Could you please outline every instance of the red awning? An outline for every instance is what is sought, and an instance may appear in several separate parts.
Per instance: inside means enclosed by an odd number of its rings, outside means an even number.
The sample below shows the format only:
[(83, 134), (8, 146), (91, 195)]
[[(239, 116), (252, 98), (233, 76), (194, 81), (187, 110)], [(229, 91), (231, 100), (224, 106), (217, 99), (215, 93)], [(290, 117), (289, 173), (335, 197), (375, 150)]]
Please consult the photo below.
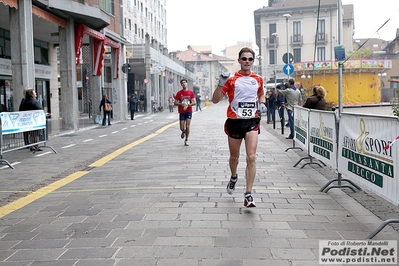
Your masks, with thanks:
[(113, 64), (114, 74), (114, 78), (119, 78), (119, 66), (120, 44), (108, 38), (103, 34), (90, 28), (85, 25), (81, 24), (77, 24), (75, 28), (75, 41), (76, 61), (76, 65), (79, 65), (80, 52), (82, 45), (82, 40), (85, 33), (93, 38), (93, 74), (98, 76), (101, 75), (101, 72), (103, 64), (105, 48), (105, 45), (110, 45), (113, 49), (114, 57)]

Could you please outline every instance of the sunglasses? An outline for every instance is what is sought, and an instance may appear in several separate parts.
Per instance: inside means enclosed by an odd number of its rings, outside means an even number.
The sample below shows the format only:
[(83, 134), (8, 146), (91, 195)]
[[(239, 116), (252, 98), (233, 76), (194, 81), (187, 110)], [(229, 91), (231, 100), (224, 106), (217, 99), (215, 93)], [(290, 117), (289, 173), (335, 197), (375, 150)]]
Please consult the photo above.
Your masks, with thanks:
[(243, 61), (250, 61), (250, 62), (254, 60), (254, 58), (250, 57), (249, 58), (245, 57), (244, 57), (239, 58)]

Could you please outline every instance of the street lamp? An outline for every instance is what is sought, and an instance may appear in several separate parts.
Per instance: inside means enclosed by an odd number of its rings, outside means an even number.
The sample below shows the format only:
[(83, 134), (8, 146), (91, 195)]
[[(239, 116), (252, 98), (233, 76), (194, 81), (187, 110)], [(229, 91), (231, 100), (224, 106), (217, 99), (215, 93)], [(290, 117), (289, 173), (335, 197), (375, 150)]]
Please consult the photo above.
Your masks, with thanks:
[(274, 40), (274, 77), (275, 89), (277, 85), (276, 78), (277, 80), (276, 64), (277, 66), (277, 36), (278, 34), (276, 32), (271, 34), (273, 36)]
[[(274, 38), (274, 85), (275, 83), (274, 89), (276, 93), (277, 93), (277, 74), (276, 70), (277, 58), (277, 33), (275, 32), (276, 33), (272, 33), (272, 35)], [(273, 128), (274, 130), (276, 126), (275, 122), (276, 123), (275, 115), (275, 111), (274, 109), (272, 120), (273, 118)], [(268, 107), (268, 111), (269, 113), (269, 109)], [(268, 117), (269, 119), (269, 114)], [(276, 95), (277, 98), (277, 94)]]
[[(282, 16), (286, 18), (286, 30), (287, 46), (287, 55), (286, 53), (287, 59), (287, 64), (291, 63), (289, 61), (290, 56), (289, 58), (289, 43), (288, 26), (288, 19), (292, 17), (291, 16), (290, 14), (285, 14)], [(290, 76), (288, 73), (287, 76), (287, 82), (290, 78)]]
[(380, 90), (385, 87), (384, 83), (382, 79), (383, 78), (387, 76), (387, 73), (383, 72), (384, 73), (378, 73), (378, 77), (380, 78)]
[(263, 38), (265, 44), (265, 48), (264, 50), (262, 49), (264, 52), (262, 53), (263, 55), (263, 63), (262, 74), (264, 82), (265, 84), (266, 82), (266, 74), (267, 70), (266, 61), (267, 45), (267, 37), (262, 37), (262, 40)]

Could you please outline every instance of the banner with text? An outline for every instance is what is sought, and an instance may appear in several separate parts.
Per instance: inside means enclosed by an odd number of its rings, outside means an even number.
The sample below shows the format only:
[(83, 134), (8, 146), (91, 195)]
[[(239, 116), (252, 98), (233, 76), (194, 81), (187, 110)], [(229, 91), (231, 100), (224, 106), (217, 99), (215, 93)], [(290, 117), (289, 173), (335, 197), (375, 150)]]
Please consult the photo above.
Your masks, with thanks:
[(338, 171), (343, 174), (347, 175), (352, 180), (369, 189), (378, 195), (399, 206), (399, 186), (397, 170), (398, 168), (399, 142), (394, 143), (399, 135), (399, 122), (396, 116), (377, 116), (355, 113), (342, 113), (339, 126), (338, 159)]
[(0, 115), (2, 126), (2, 135), (13, 133), (18, 133), (22, 132), (42, 129), (46, 129), (46, 116), (43, 110), (35, 110), (33, 111), (11, 112), (6, 112), (0, 113)]
[(312, 109), (314, 110), (310, 110), (309, 117), (309, 155), (321, 161), (330, 166), (337, 171), (338, 166), (337, 165), (337, 123), (335, 118), (335, 114), (332, 112), (316, 110)]
[(294, 109), (294, 132), (295, 130), (294, 138), (299, 147), (304, 149), (307, 150), (308, 148), (308, 125), (309, 113), (309, 109), (297, 106), (295, 106)]

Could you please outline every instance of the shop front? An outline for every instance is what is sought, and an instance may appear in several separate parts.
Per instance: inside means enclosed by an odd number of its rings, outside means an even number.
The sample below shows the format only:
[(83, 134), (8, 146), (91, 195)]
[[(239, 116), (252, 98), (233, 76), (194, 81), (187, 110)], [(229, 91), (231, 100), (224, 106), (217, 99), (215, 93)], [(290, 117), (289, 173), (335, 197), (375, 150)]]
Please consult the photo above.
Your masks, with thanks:
[[(13, 92), (18, 89), (24, 90), (21, 88), (14, 88), (12, 85), (12, 74), (11, 59), (4, 59), (0, 58), (0, 112), (8, 111), (9, 112), (18, 111), (19, 107), (14, 105), (13, 100)], [(44, 111), (49, 114), (51, 114), (51, 102), (50, 81), (52, 78), (54, 71), (51, 66), (35, 64), (35, 89), (37, 94), (37, 98), (43, 107)]]

